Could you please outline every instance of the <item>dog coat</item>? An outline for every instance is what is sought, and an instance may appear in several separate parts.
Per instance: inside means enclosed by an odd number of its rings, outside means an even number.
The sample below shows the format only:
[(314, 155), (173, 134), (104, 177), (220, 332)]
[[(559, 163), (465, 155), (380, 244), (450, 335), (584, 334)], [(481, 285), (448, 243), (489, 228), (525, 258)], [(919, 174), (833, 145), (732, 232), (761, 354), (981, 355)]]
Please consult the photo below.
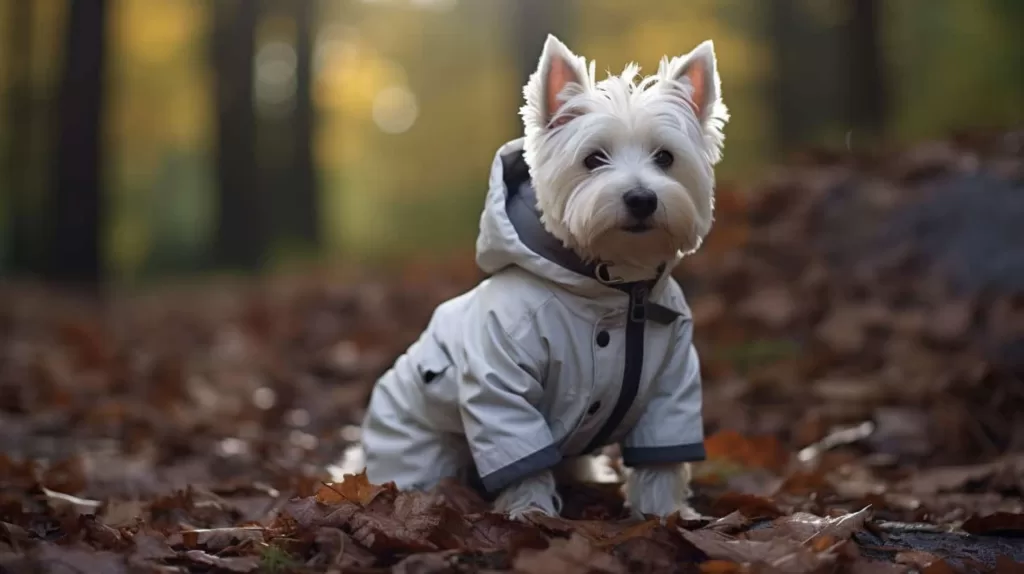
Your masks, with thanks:
[(669, 275), (679, 256), (646, 281), (622, 282), (610, 265), (584, 262), (542, 227), (520, 139), (501, 146), (494, 160), (476, 248), (476, 262), (489, 277), (471, 290), (437, 306), (424, 333), (376, 383), (361, 430), (368, 480), (377, 483), (392, 481), (401, 489), (429, 488), (445, 477), (470, 476), (492, 495), (523, 478), (556, 465), (562, 458), (588, 454), (607, 444), (620, 443), (625, 465), (634, 466), (703, 460), (704, 456), (699, 360), (692, 343), (692, 317), (678, 283)]

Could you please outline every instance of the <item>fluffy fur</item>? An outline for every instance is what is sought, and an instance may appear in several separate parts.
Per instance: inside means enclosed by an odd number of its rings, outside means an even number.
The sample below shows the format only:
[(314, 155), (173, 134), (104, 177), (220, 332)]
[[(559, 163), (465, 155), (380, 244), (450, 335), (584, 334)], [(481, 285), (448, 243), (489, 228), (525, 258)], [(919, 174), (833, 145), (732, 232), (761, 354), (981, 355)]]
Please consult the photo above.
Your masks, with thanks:
[[(720, 160), (724, 141), (722, 130), (729, 117), (722, 95), (712, 42), (706, 40), (686, 55), (662, 60), (656, 74), (640, 78), (638, 65), (631, 64), (620, 74), (595, 82), (594, 63), (576, 55), (554, 36), (548, 36), (537, 70), (524, 88), (525, 105), (520, 109), (525, 129), (524, 153), (536, 191), (544, 228), (583, 258), (614, 264), (618, 275), (627, 280), (650, 277), (658, 266), (697, 249), (711, 228), (713, 217), (714, 165)], [(687, 464), (631, 469), (626, 480), (626, 498), (636, 513), (665, 515), (678, 510), (688, 514), (689, 470)], [(496, 507), (517, 516), (533, 511), (555, 514), (560, 504), (554, 489), (554, 473), (540, 473), (510, 488), (497, 499)], [(651, 216), (638, 219), (628, 208), (624, 196), (632, 190), (652, 191), (658, 202)], [(602, 470), (593, 458), (566, 461), (557, 472), (591, 480)], [(671, 164), (655, 161), (659, 151), (671, 154)], [(597, 152), (600, 166), (585, 160)]]
[[(714, 165), (720, 160), (724, 138), (721, 130), (729, 116), (720, 96), (720, 86), (712, 42), (706, 41), (684, 56), (662, 60), (656, 75), (639, 78), (640, 67), (634, 64), (600, 82), (594, 82), (594, 64), (574, 54), (554, 36), (548, 36), (538, 68), (524, 88), (525, 104), (521, 110), (525, 131), (524, 153), (534, 181), (543, 222), (548, 231), (583, 257), (648, 270), (668, 260), (697, 249), (712, 225), (713, 213)], [(642, 234), (625, 230), (633, 223), (622, 199), (626, 191), (641, 188), (655, 192), (659, 202), (650, 222), (652, 228)], [(593, 152), (602, 152), (608, 161), (596, 170), (587, 169), (583, 160)], [(667, 170), (655, 164), (654, 154), (662, 150), (670, 152), (675, 160)]]

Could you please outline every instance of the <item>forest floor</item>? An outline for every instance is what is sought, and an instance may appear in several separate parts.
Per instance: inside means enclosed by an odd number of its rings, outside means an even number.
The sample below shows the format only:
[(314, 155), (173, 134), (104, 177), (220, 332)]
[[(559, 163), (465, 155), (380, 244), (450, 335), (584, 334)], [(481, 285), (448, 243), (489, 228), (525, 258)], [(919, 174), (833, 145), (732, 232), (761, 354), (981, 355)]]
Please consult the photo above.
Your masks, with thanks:
[(433, 493), (402, 493), (387, 485), (371, 485), (360, 475), (340, 476), (346, 447), (358, 441), (358, 424), (372, 383), (419, 333), (435, 305), (479, 280), (471, 260), (425, 261), (390, 275), (303, 276), (231, 286), (205, 285), (110, 297), (101, 304), (82, 302), (24, 285), (0, 289), (0, 572), (94, 573), (149, 572), (441, 572), (604, 573), (633, 572), (771, 573), (1024, 572), (1024, 225), (1024, 131), (964, 135), (866, 157), (810, 151), (748, 188), (721, 187), (715, 229), (702, 251), (685, 261), (678, 272), (693, 310), (704, 375), (708, 460), (696, 466), (694, 506), (703, 520), (629, 521), (617, 484), (564, 484), (565, 516), (518, 523), (492, 513), (474, 494), (458, 484), (444, 484)]

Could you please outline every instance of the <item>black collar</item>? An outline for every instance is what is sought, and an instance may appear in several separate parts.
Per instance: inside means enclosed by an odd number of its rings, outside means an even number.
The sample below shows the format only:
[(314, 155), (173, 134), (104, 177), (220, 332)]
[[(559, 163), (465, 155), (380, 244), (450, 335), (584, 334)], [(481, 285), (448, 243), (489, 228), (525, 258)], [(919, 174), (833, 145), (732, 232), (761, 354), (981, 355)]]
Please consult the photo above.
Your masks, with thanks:
[[(665, 271), (667, 265), (663, 264), (658, 268), (656, 278), (634, 282), (614, 282), (609, 275), (606, 263), (585, 261), (545, 229), (540, 219), (540, 214), (536, 206), (536, 195), (523, 152), (518, 150), (502, 156), (504, 182), (507, 190), (506, 203), (506, 212), (521, 242), (534, 252), (566, 269), (598, 281), (608, 286), (627, 293), (632, 292), (636, 286), (643, 285), (650, 291)], [(666, 324), (675, 320), (681, 314), (673, 310), (648, 301), (646, 317), (656, 322)]]

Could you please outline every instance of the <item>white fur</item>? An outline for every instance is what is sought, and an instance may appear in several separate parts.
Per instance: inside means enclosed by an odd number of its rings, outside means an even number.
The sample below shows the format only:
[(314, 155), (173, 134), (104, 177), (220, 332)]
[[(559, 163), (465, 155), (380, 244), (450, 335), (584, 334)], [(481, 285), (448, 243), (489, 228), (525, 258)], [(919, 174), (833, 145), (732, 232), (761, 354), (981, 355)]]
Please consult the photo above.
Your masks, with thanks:
[[(721, 93), (712, 42), (704, 42), (688, 54), (668, 60), (663, 58), (657, 74), (639, 79), (639, 67), (634, 64), (600, 82), (594, 82), (594, 65), (574, 54), (554, 36), (548, 36), (538, 68), (524, 88), (525, 104), (521, 110), (525, 131), (524, 153), (535, 185), (543, 223), (548, 231), (588, 260), (599, 260), (649, 271), (683, 253), (694, 251), (709, 231), (713, 220), (714, 164), (719, 161), (724, 138), (722, 128), (729, 117)], [(639, 186), (655, 192), (659, 200), (650, 231), (638, 234), (622, 229), (632, 223), (622, 198), (626, 192)], [(610, 163), (591, 172), (582, 165), (586, 155), (599, 150), (606, 153)], [(653, 163), (653, 154), (662, 149), (673, 153), (676, 162), (665, 171)], [(697, 66), (706, 71), (698, 91), (687, 74)], [(706, 95), (702, 106), (692, 100), (694, 92)], [(557, 94), (558, 109), (548, 109), (552, 94)], [(567, 76), (552, 74), (555, 69), (567, 70)]]
[[(713, 218), (714, 166), (721, 158), (724, 139), (722, 130), (729, 117), (722, 95), (712, 42), (706, 40), (686, 55), (662, 60), (656, 75), (639, 79), (639, 67), (634, 64), (598, 83), (594, 79), (595, 64), (573, 53), (553, 35), (548, 37), (537, 69), (524, 88), (525, 105), (521, 109), (525, 130), (524, 153), (536, 191), (544, 228), (585, 259), (613, 264), (621, 276), (650, 277), (658, 266), (697, 249), (711, 227)], [(635, 468), (626, 473), (626, 499), (635, 513), (665, 516), (677, 510), (689, 517), (690, 472), (687, 464)], [(554, 515), (561, 504), (555, 493), (555, 472), (545, 471), (514, 485), (500, 495), (495, 507), (516, 517), (535, 511)], [(659, 200), (649, 230), (638, 234), (625, 229), (634, 223), (622, 198), (627, 191), (640, 187), (653, 191)], [(591, 481), (603, 474), (599, 458), (583, 457), (564, 462), (558, 472)], [(584, 157), (597, 150), (605, 153), (609, 163), (591, 171), (584, 166)], [(655, 164), (652, 156), (661, 149), (674, 155), (674, 163), (666, 170)]]

